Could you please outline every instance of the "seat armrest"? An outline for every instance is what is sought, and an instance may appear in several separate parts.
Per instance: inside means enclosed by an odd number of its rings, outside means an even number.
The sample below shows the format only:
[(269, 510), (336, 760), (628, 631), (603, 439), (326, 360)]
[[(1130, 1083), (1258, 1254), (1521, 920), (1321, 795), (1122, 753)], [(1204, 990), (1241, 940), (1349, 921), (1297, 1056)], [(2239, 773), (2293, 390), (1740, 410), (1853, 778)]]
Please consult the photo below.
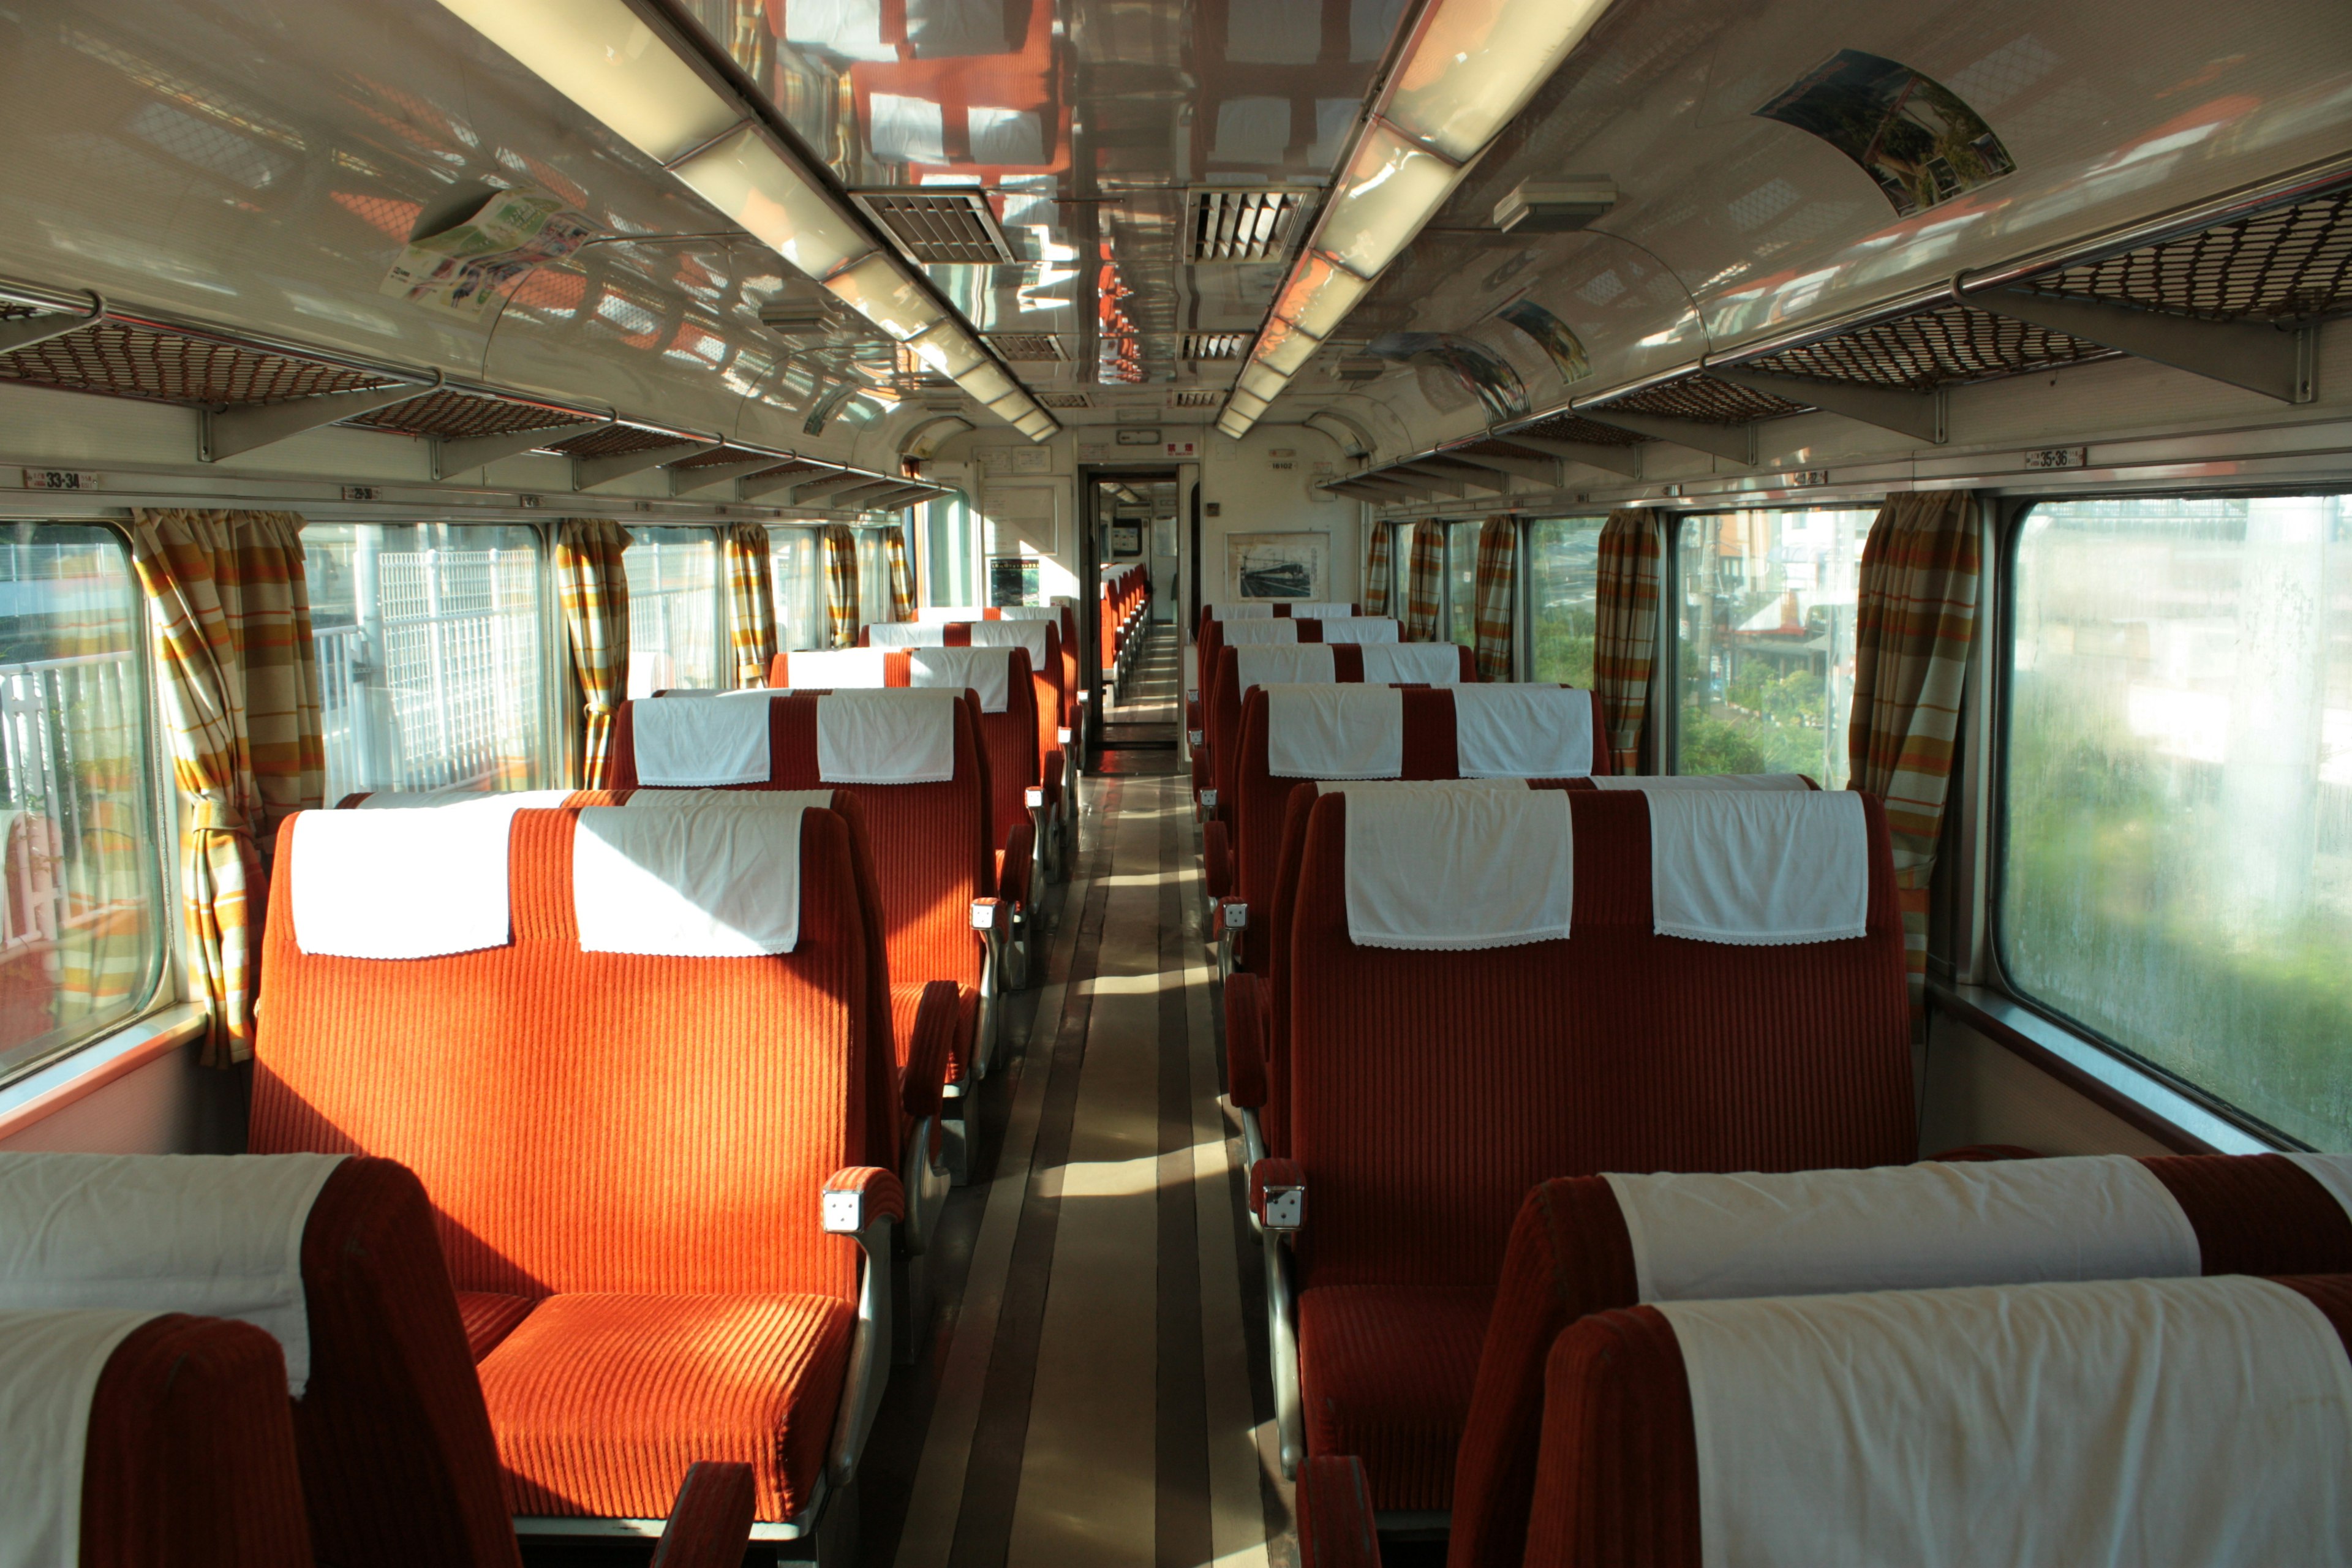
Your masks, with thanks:
[(836, 1412), (827, 1463), (835, 1484), (844, 1488), (853, 1479), (881, 1402), (892, 1340), (891, 1307), (894, 1297), (894, 1225), (903, 1223), (906, 1213), (906, 1191), (896, 1173), (875, 1167), (848, 1167), (836, 1172), (825, 1182), (822, 1196), (823, 1229), (854, 1238), (862, 1253), (858, 1300), (845, 1384)]
[(744, 1463), (698, 1461), (689, 1466), (652, 1560), (651, 1568), (740, 1568), (748, 1548), (757, 1510), (753, 1467)]
[(975, 931), (984, 933), (1003, 931), (1009, 929), (1012, 904), (1006, 900), (992, 897), (972, 900), (971, 906), (971, 924)]
[(844, 1167), (827, 1179), (823, 1191), (823, 1229), (829, 1234), (854, 1235), (866, 1231), (877, 1220), (903, 1221), (906, 1211), (904, 1189), (897, 1174), (878, 1166)]
[(1375, 1519), (1361, 1459), (1350, 1455), (1309, 1458), (1299, 1468), (1295, 1497), (1300, 1568), (1381, 1568)]
[(1228, 896), (1216, 900), (1213, 910), (1212, 939), (1221, 939), (1246, 929), (1249, 922), (1249, 905), (1244, 900)]
[(1265, 1066), (1268, 1022), (1265, 982), (1257, 975), (1239, 973), (1227, 981), (1223, 989), (1228, 1058), (1229, 1097), (1236, 1109), (1262, 1110), (1266, 1099)]
[(1003, 862), (998, 890), (1001, 898), (1025, 910), (1030, 904), (1030, 872), (1035, 850), (1035, 824), (1024, 818), (1009, 829), (1004, 843)]
[(933, 981), (925, 985), (918, 1007), (901, 1086), (902, 1110), (916, 1120), (939, 1114), (941, 1107), (944, 1079), (963, 1019), (959, 989), (953, 982)]
[[(1202, 829), (1202, 856), (1206, 889), (1213, 901), (1222, 900), (1234, 892), (1231, 844), (1227, 826), (1222, 820), (1210, 820)], [(1203, 791), (1203, 801), (1213, 809), (1214, 791)]]
[(1270, 1157), (1256, 1162), (1250, 1173), (1250, 1209), (1267, 1231), (1283, 1234), (1294, 1233), (1303, 1227), (1306, 1212), (1307, 1185), (1303, 1167), (1288, 1158)]

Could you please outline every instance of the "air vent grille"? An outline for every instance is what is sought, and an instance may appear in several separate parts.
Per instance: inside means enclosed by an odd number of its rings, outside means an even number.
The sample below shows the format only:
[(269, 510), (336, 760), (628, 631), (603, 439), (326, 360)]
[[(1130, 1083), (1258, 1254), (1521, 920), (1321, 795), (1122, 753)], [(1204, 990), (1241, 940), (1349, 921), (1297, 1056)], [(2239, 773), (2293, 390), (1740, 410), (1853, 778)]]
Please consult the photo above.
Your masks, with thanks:
[(1226, 361), (1241, 359), (1253, 340), (1254, 333), (1242, 332), (1194, 332), (1182, 334), (1179, 358), (1189, 361)]
[(853, 193), (853, 199), (895, 238), (911, 258), (923, 264), (999, 264), (1015, 260), (983, 193), (973, 190), (931, 191), (878, 190)]
[(1001, 357), (1009, 362), (1066, 362), (1068, 355), (1060, 339), (1052, 333), (990, 333), (987, 341)]
[(1187, 261), (1197, 263), (1265, 262), (1278, 259), (1294, 222), (1303, 205), (1303, 194), (1292, 190), (1210, 188), (1194, 190), (1187, 233)]
[(1063, 409), (1080, 409), (1089, 407), (1090, 404), (1087, 394), (1073, 392), (1042, 392), (1037, 395), (1037, 401), (1045, 407)]
[(1183, 390), (1171, 393), (1168, 405), (1179, 408), (1207, 408), (1220, 406), (1227, 395), (1223, 392), (1213, 390)]

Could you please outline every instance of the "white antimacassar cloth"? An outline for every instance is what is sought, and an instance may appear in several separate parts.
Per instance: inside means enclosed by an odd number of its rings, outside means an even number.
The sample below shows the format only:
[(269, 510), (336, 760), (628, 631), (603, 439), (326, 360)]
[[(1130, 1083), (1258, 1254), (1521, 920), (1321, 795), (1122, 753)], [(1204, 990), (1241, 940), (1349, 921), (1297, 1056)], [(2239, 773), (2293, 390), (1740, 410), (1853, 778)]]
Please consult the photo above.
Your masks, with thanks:
[(1656, 793), (1673, 791), (1810, 791), (1813, 785), (1801, 773), (1769, 773), (1762, 774), (1685, 775), (1607, 775), (1595, 777), (1593, 783), (1600, 788)]
[(1244, 700), (1255, 686), (1275, 684), (1330, 684), (1336, 680), (1336, 659), (1327, 645), (1308, 644), (1236, 648), (1237, 695)]
[(984, 607), (974, 605), (958, 606), (926, 606), (918, 608), (917, 620), (926, 624), (950, 624), (963, 622), (977, 622), (987, 618)]
[(944, 625), (938, 623), (912, 622), (881, 622), (867, 625), (867, 647), (891, 648), (922, 646), (944, 646)]
[(2104, 1155), (1769, 1173), (1606, 1174), (1631, 1238), (1640, 1300), (1651, 1302), (2108, 1279), (2190, 1277), (2201, 1271), (2201, 1250), (2193, 1226), (2168, 1188), (2136, 1157)]
[(794, 689), (809, 690), (882, 689), (887, 685), (887, 660), (890, 649), (870, 647), (826, 650), (792, 651), (787, 657), (787, 669)]
[(1356, 613), (1354, 605), (1343, 602), (1292, 602), (1287, 605), (1291, 618), (1325, 620), (1353, 617)]
[(2352, 1562), (2352, 1368), (2336, 1328), (2307, 1298), (2267, 1279), (2231, 1277), (2076, 1282), (1662, 1304), (1687, 1373), (1696, 1453), (1702, 1562), (1709, 1568), (1874, 1568), (1895, 1563), (2000, 1568), (2091, 1563), (2175, 1568)]
[(311, 1369), (310, 1342), (301, 1263), (302, 1237), (318, 1194), (346, 1157), (341, 1154), (140, 1155), (0, 1152), (0, 1312), (121, 1308), (239, 1319), (271, 1333), (284, 1351), (290, 1396), (301, 1398)]
[(630, 704), (632, 746), (637, 782), (650, 787), (689, 788), (765, 782), (771, 778), (770, 712), (772, 694), (765, 689), (751, 689), (686, 701), (642, 701)]
[(1299, 623), (1290, 618), (1258, 621), (1227, 622), (1221, 628), (1221, 638), (1224, 645), (1237, 647), (1294, 644), (1299, 642)]
[(1268, 772), (1276, 778), (1394, 779), (1402, 772), (1402, 700), (1398, 688), (1351, 684), (1276, 684), (1267, 686)]
[(512, 809), (548, 809), (565, 804), (572, 791), (553, 789), (499, 793), (463, 786), (450, 786), (441, 789), (413, 792), (373, 792), (363, 796), (352, 808), (363, 810), (408, 809), (480, 804), (495, 800)]
[(1318, 624), (1322, 640), (1328, 644), (1358, 645), (1393, 645), (1399, 641), (1399, 624), (1391, 617), (1348, 616), (1321, 619)]
[(974, 623), (970, 628), (970, 646), (976, 647), (1020, 647), (1028, 653), (1033, 671), (1045, 670), (1049, 628), (1043, 621), (1001, 621)]
[(1454, 689), (1457, 769), (1463, 777), (1570, 778), (1591, 775), (1594, 748), (1591, 697), (1589, 691), (1541, 683), (1457, 685)]
[(2294, 1152), (2286, 1156), (2321, 1184), (2347, 1213), (2352, 1218), (2352, 1154), (2329, 1154)]
[(954, 775), (953, 720), (960, 691), (903, 689), (839, 692), (818, 699), (817, 745), (820, 780), (829, 784), (911, 784), (950, 781)]
[(1000, 713), (1007, 710), (1011, 684), (1010, 670), (1012, 647), (960, 647), (918, 648), (908, 650), (911, 688), (971, 689), (978, 695), (982, 712)]
[(1270, 603), (1243, 603), (1228, 605), (1213, 605), (1210, 606), (1212, 619), (1221, 623), (1274, 618), (1274, 608)]
[(1573, 905), (1573, 837), (1567, 792), (1505, 787), (1493, 781), (1416, 782), (1348, 789), (1346, 902), (1350, 940), (1359, 946), (1440, 951), (1486, 949), (1569, 938)]
[(1858, 938), (1867, 931), (1870, 854), (1863, 801), (1852, 792), (1777, 792), (1685, 790), (1647, 794), (1654, 933), (1736, 945), (1789, 945)]
[(799, 931), (802, 822), (806, 807), (830, 808), (833, 791), (709, 793), (695, 798), (582, 809), (575, 830), (572, 865), (574, 912), (582, 951), (651, 955), (725, 958), (786, 953), (794, 950)]
[(1002, 621), (1058, 623), (1061, 617), (1061, 609), (1055, 605), (1007, 605), (998, 609), (998, 616)]
[(506, 945), (511, 939), (509, 838), (515, 812), (539, 805), (560, 805), (566, 792), (519, 792), (421, 808), (301, 812), (295, 820), (291, 854), (291, 900), (296, 943), (304, 953), (375, 959), (421, 959)]
[(1457, 685), (1461, 683), (1461, 662), (1458, 646), (1449, 643), (1385, 643), (1362, 646), (1363, 679), (1366, 684)]
[(0, 1312), (0, 1432), (7, 1435), (4, 1463), (0, 1463), (0, 1568), (76, 1568), (79, 1563), (90, 1405), (107, 1364), (127, 1337), (162, 1313), (150, 1310), (97, 1310)]

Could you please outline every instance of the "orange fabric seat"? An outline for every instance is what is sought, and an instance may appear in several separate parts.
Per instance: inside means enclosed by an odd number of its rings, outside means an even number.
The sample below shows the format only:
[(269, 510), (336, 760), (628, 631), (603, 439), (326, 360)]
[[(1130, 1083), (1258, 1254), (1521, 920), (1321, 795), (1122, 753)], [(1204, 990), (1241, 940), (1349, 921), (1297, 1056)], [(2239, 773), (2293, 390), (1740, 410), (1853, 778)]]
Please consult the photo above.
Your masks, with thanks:
[(753, 1466), (759, 1518), (793, 1518), (811, 1501), (822, 1473), (854, 1329), (855, 1310), (837, 1297), (813, 1295), (686, 1295), (583, 1293), (556, 1295), (541, 1301), (484, 1359), (478, 1372), (499, 1439), (509, 1506), (515, 1514), (652, 1518), (666, 1514), (678, 1477), (696, 1460), (713, 1459)]

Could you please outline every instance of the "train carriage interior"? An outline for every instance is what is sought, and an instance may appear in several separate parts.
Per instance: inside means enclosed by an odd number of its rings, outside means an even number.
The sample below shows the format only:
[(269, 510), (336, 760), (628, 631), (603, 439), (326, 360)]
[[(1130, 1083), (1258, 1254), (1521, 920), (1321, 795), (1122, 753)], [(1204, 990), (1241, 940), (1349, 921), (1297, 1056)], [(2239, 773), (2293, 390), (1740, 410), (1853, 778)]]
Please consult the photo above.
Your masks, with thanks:
[(2061, 1568), (2352, 1564), (2352, 11), (2340, 0), (0, 0), (0, 1568)]

